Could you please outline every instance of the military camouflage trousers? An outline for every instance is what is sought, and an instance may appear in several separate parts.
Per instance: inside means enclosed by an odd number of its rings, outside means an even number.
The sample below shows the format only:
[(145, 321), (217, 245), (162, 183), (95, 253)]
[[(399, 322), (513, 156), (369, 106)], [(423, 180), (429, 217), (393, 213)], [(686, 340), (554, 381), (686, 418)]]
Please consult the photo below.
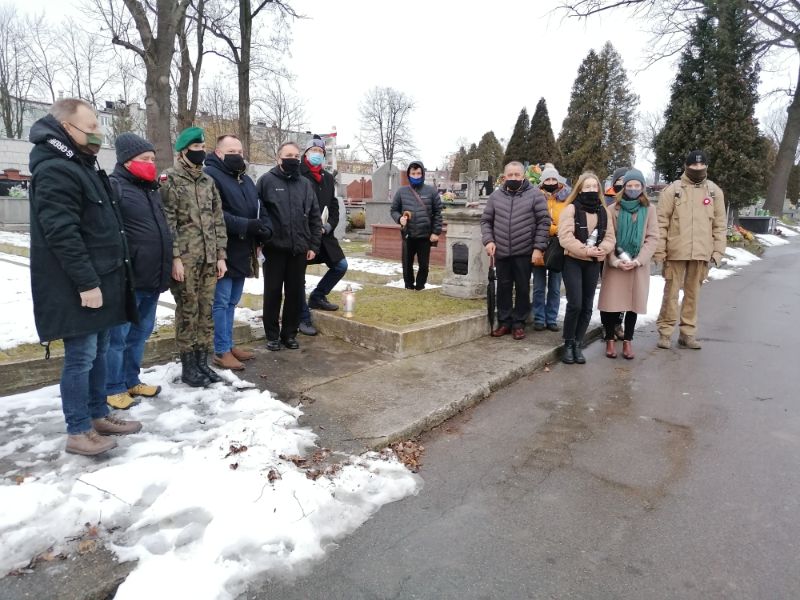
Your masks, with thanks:
[(175, 336), (177, 348), (180, 353), (188, 352), (196, 348), (203, 349), (208, 349), (212, 348), (213, 332), (212, 307), (217, 279), (216, 272), (216, 263), (184, 264), (184, 282), (172, 281), (170, 289), (176, 301), (175, 318)]

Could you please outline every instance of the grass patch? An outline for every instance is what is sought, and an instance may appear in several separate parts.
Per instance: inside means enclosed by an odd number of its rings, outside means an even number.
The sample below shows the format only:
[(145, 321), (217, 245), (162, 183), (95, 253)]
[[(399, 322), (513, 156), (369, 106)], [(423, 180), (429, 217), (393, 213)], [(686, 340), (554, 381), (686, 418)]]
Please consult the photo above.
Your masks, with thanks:
[(340, 245), (346, 255), (363, 254), (371, 251), (371, 244), (367, 241), (354, 241), (346, 242), (340, 241)]
[(458, 315), (486, 307), (485, 301), (481, 299), (465, 300), (442, 295), (439, 290), (417, 291), (380, 286), (368, 286), (356, 292), (356, 308), (353, 319), (360, 323), (376, 326), (403, 327), (437, 318)]
[(747, 240), (740, 240), (742, 241), (731, 242), (727, 242), (727, 246), (742, 248), (755, 255), (760, 256), (764, 253), (765, 249), (763, 245), (756, 240), (749, 241)]
[(29, 257), (30, 253), (29, 248), (25, 247), (17, 246), (10, 244), (4, 243), (0, 243), (0, 253), (10, 254), (25, 257)]

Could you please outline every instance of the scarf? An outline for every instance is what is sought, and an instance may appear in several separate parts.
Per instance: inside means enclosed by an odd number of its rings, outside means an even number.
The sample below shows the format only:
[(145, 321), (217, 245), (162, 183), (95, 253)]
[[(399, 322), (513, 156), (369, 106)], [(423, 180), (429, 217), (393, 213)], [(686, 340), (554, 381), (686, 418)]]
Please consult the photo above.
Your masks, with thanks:
[[(607, 226), (607, 213), (598, 195), (597, 201), (590, 201), (584, 200), (579, 194), (573, 203), (575, 207), (575, 237), (586, 245), (590, 232), (588, 230), (586, 213), (597, 214), (597, 240), (596, 244), (599, 245), (605, 237)], [(596, 257), (592, 257), (593, 262), (597, 261)]]
[(304, 161), (310, 172), (313, 177), (317, 183), (321, 183), (322, 177), (321, 170), (322, 172), (322, 165), (314, 166), (304, 156)]
[(617, 224), (617, 246), (629, 254), (632, 258), (636, 258), (640, 251), (643, 241), (644, 230), (647, 218), (647, 207), (642, 204), (638, 199), (633, 200), (625, 199), (621, 199), (619, 203), (620, 209)]
[(180, 154), (178, 158), (181, 164), (192, 178), (196, 180), (200, 178), (203, 174), (203, 165), (195, 165), (185, 158), (183, 154)]

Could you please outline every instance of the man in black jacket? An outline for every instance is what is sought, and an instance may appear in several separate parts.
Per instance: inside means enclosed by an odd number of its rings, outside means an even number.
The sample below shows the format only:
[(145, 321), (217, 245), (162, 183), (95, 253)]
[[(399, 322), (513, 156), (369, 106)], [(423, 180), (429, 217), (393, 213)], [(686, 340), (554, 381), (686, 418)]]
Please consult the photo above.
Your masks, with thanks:
[(139, 324), (127, 323), (111, 328), (107, 362), (106, 392), (108, 404), (114, 408), (127, 409), (137, 403), (133, 396), (154, 397), (161, 391), (161, 387), (142, 383), (139, 376), (145, 345), (154, 328), (157, 305), (160, 293), (169, 289), (171, 269), (172, 239), (162, 206), (157, 179), (154, 148), (151, 143), (132, 133), (123, 133), (115, 139), (117, 163), (110, 179), (115, 197), (121, 212), (133, 268), (136, 304), (139, 314)]
[[(425, 184), (425, 167), (421, 161), (412, 161), (407, 168), (407, 174), (410, 185), (401, 187), (397, 190), (390, 209), (392, 218), (401, 225), (403, 237), (402, 260), (404, 281), (406, 289), (424, 290), (429, 271), (430, 250), (433, 243), (437, 243), (442, 230), (442, 203), (437, 190), (433, 187)], [(415, 255), (418, 260), (418, 271), (415, 279), (413, 268)]]
[(329, 269), (311, 293), (307, 302), (303, 293), (300, 322), (300, 332), (306, 335), (317, 335), (311, 317), (310, 308), (331, 311), (338, 311), (338, 306), (328, 300), (327, 296), (346, 273), (348, 264), (343, 251), (334, 233), (340, 218), (339, 204), (335, 191), (335, 177), (323, 168), (326, 154), (324, 141), (318, 135), (314, 135), (310, 147), (306, 149), (301, 166), (301, 174), (309, 180), (316, 194), (321, 215), (327, 210), (327, 219), (323, 220), (323, 229), (320, 252), (311, 263), (315, 264), (324, 263)]
[[(320, 248), (322, 227), (317, 199), (310, 182), (300, 175), (300, 148), (295, 142), (286, 142), (278, 148), (278, 166), (260, 177), (257, 183), (258, 194), (264, 210), (270, 218), (273, 226), (273, 235), (263, 248), (265, 263), (265, 284), (263, 317), (268, 349), (274, 351), (281, 350), (281, 341), (289, 349), (300, 348), (295, 336), (299, 325), (299, 314), (303, 290), (306, 262), (314, 259)], [(279, 324), (282, 290), (284, 294), (282, 319)]]
[(207, 156), (204, 170), (214, 181), (221, 197), (223, 214), (227, 233), (227, 270), (224, 277), (217, 280), (212, 311), (214, 323), (214, 364), (223, 369), (244, 370), (243, 362), (254, 358), (254, 353), (244, 348), (235, 347), (233, 343), (233, 329), (235, 309), (241, 297), (246, 277), (258, 277), (257, 247), (272, 236), (272, 226), (268, 215), (261, 212), (259, 199), (254, 182), (246, 173), (247, 166), (243, 154), (243, 147), (239, 138), (231, 133), (218, 137), (214, 153)]
[(116, 442), (104, 436), (134, 433), (141, 429), (141, 422), (120, 420), (110, 415), (106, 399), (106, 354), (110, 328), (128, 321), (138, 322), (133, 293), (128, 254), (122, 222), (105, 173), (97, 168), (96, 158), (103, 140), (93, 107), (81, 99), (62, 99), (53, 104), (48, 114), (32, 125), (29, 139), (34, 145), (30, 155), (31, 184), (30, 191), (31, 242), (30, 257), (31, 286), (37, 332), (44, 343), (63, 338), (64, 356), (60, 388), (63, 409), (67, 426), (66, 452), (87, 455), (97, 455), (116, 447)]

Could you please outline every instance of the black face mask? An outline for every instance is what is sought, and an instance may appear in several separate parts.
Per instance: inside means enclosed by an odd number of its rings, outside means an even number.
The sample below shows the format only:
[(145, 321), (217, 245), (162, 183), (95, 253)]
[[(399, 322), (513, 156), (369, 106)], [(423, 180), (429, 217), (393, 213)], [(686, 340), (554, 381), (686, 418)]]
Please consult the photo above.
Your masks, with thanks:
[(515, 192), (519, 190), (523, 182), (522, 180), (506, 180), (505, 185), (506, 189), (511, 192)]
[(558, 185), (557, 183), (555, 184), (542, 184), (541, 188), (549, 193), (553, 193), (558, 189)]
[(185, 154), (188, 161), (197, 166), (201, 166), (204, 162), (207, 153), (203, 150), (186, 150)]
[(624, 187), (623, 184), (614, 184), (613, 187), (613, 189), (615, 193), (619, 193), (623, 188)]
[(296, 176), (299, 172), (300, 160), (295, 158), (285, 158), (281, 160), (280, 167), (287, 176)]
[(599, 192), (580, 192), (578, 195), (578, 199), (583, 203), (590, 204), (599, 202)]
[(230, 154), (225, 154), (223, 159), (223, 163), (226, 168), (231, 171), (235, 173), (239, 173), (243, 172), (246, 168), (246, 164), (244, 158), (239, 154), (232, 153)]

